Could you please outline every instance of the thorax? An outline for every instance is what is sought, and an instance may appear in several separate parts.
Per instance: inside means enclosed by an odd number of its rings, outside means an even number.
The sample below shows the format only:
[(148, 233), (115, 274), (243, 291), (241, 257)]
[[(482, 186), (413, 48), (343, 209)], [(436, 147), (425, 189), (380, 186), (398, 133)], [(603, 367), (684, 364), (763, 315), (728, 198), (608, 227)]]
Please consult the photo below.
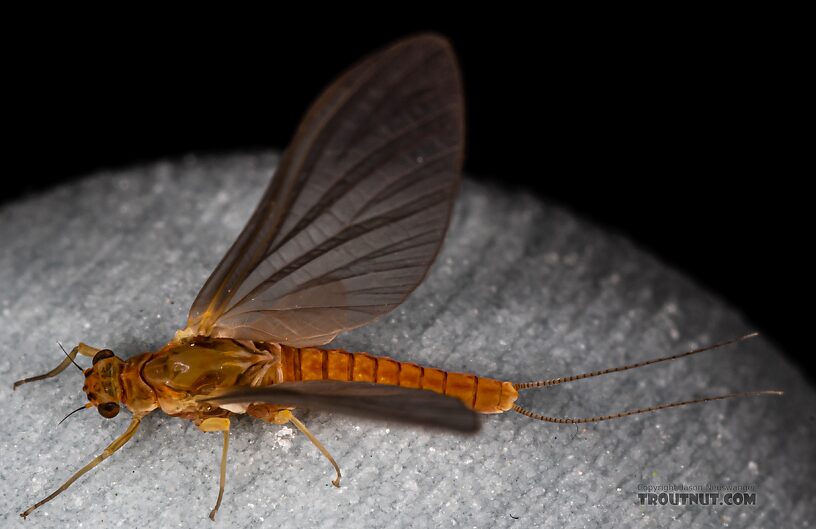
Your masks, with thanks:
[(141, 368), (141, 377), (154, 391), (159, 405), (164, 412), (171, 415), (187, 415), (193, 413), (206, 412), (209, 405), (202, 405), (197, 402), (198, 397), (209, 395), (214, 391), (236, 386), (264, 386), (282, 381), (280, 345), (270, 343), (242, 342), (229, 339), (208, 338), (179, 342), (171, 342), (151, 356)]

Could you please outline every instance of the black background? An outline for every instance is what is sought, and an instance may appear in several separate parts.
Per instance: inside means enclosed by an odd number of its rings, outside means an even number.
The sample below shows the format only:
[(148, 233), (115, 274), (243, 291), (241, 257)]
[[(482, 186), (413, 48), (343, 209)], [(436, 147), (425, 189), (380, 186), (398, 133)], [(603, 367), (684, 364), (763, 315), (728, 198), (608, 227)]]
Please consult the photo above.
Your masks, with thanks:
[(800, 167), (805, 149), (802, 79), (813, 62), (802, 60), (797, 30), (784, 19), (761, 13), (536, 13), (431, 15), (430, 8), (417, 9), (413, 17), (373, 11), (353, 24), (315, 6), (313, 13), (210, 13), (204, 18), (105, 13), (30, 15), (6, 39), (5, 85), (12, 93), (8, 97), (6, 130), (12, 134), (10, 174), (5, 175), (3, 202), (103, 169), (186, 154), (284, 147), (306, 106), (333, 77), (362, 56), (403, 35), (432, 29), (450, 37), (460, 57), (468, 102), (468, 152), (465, 171), (478, 178), (489, 177), (558, 202), (628, 236), (742, 310), (756, 328), (781, 345), (791, 357), (804, 365), (812, 348), (808, 324), (810, 282), (806, 276), (810, 193), (802, 181), (814, 171)]

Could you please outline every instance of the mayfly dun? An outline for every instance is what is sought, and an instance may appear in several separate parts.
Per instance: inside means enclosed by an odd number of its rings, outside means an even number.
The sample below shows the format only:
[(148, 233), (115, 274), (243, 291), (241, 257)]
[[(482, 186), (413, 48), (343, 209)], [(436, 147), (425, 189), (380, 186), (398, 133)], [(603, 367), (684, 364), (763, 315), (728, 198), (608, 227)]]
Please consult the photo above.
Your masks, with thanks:
[[(279, 425), (290, 423), (306, 436), (334, 467), (333, 485), (340, 485), (341, 471), (329, 451), (295, 415), (294, 409), (307, 408), (471, 432), (479, 429), (479, 415), (513, 411), (535, 420), (571, 424), (595, 422), (711, 400), (780, 392), (764, 391), (718, 396), (658, 405), (598, 417), (558, 418), (535, 413), (516, 403), (520, 391), (559, 384), (688, 356), (742, 339), (636, 364), (557, 379), (519, 383), (441, 370), (373, 355), (324, 347), (339, 333), (362, 326), (395, 309), (422, 282), (443, 242), (459, 183), (464, 144), (464, 113), (462, 89), (456, 58), (448, 41), (435, 35), (417, 35), (398, 42), (358, 63), (333, 82), (309, 108), (250, 220), (197, 295), (186, 324), (164, 348), (122, 360), (110, 350), (80, 343), (49, 373), (15, 382), (14, 386), (56, 376), (73, 363), (82, 370), (88, 402), (82, 409), (95, 407), (104, 418), (115, 418), (124, 406), (132, 414), (128, 428), (105, 449), (49, 495), (22, 512), (23, 518), (67, 489), (73, 482), (124, 446), (136, 433), (143, 418), (154, 410), (191, 421), (203, 432), (222, 432), (223, 440), (218, 494), (209, 518), (215, 519), (225, 488), (231, 416), (241, 414)], [(92, 366), (83, 370), (75, 361), (78, 355), (92, 357)]]

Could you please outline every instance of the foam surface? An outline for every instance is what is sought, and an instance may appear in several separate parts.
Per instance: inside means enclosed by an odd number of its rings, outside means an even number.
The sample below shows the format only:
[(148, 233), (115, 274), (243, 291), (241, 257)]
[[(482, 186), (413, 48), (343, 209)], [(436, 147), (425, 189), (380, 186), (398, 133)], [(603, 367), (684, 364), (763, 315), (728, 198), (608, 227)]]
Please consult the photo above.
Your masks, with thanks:
[[(816, 519), (814, 504), (816, 392), (767, 340), (760, 338), (734, 348), (640, 370), (522, 394), (521, 404), (554, 417), (596, 415), (696, 396), (755, 389), (782, 388), (786, 396), (721, 402), (579, 427), (539, 423), (513, 413), (486, 417), (481, 434), (467, 438), (310, 412), (299, 414), (340, 463), (344, 476), (342, 489), (331, 487), (332, 468), (297, 431), (244, 418), (233, 422), (226, 493), (217, 523), (219, 527), (783, 527), (805, 527)], [(0, 208), (0, 327), (4, 335), (0, 363), (0, 445), (5, 458), (0, 470), (1, 525), (5, 527), (206, 527), (216, 493), (221, 434), (200, 432), (189, 422), (153, 413), (126, 447), (23, 522), (17, 513), (48, 494), (126, 428), (127, 413), (106, 421), (94, 411), (81, 412), (57, 427), (63, 415), (85, 402), (81, 377), (72, 367), (56, 379), (11, 390), (12, 381), (49, 370), (63, 358), (55, 342), (71, 346), (81, 340), (127, 356), (162, 346), (184, 322), (190, 302), (252, 211), (277, 160), (268, 154), (164, 162), (101, 174)], [(443, 252), (425, 282), (398, 310), (374, 324), (339, 337), (336, 345), (438, 367), (515, 381), (562, 376), (638, 361), (733, 337), (754, 329), (737, 312), (621, 238), (525, 194), (465, 181)], [(754, 485), (756, 506), (640, 506), (636, 492), (639, 484)]]

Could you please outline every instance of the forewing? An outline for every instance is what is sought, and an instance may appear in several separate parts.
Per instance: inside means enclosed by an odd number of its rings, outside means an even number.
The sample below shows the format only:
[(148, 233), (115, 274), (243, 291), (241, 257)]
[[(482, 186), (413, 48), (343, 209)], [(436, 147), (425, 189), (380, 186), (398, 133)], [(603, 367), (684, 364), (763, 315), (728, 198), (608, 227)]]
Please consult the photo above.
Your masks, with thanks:
[(260, 388), (237, 387), (219, 395), (205, 400), (219, 404), (230, 404), (269, 403), (284, 407), (306, 408), (380, 420), (387, 420), (451, 430), (464, 433), (474, 433), (480, 429), (479, 415), (468, 408), (458, 399), (424, 390), (362, 382), (307, 381), (303, 382), (288, 382)]
[(187, 334), (284, 343), (291, 346), (323, 345), (338, 333), (365, 324), (395, 308), (423, 280), (444, 238), (460, 176), (464, 140), (463, 101), (457, 63), (449, 43), (440, 37), (424, 35), (403, 40), (363, 61), (331, 84), (307, 112), (261, 201), (244, 230), (203, 287), (190, 310)]

